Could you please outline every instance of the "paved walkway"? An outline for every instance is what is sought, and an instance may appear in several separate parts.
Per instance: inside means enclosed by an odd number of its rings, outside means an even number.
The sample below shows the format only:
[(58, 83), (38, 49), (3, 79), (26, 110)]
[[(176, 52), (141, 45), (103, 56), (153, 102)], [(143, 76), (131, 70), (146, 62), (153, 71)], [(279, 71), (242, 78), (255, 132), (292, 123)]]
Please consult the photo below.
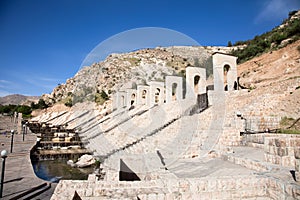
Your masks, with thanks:
[[(3, 134), (7, 128), (2, 126), (1, 128), (0, 141), (0, 151), (4, 150), (4, 149), (8, 151), (8, 156), (6, 159), (5, 172), (3, 194), (3, 199), (10, 199), (32, 188), (47, 182), (38, 178), (35, 174), (32, 167), (30, 159), (30, 150), (34, 145), (36, 141), (36, 136), (33, 134), (29, 134), (25, 136), (25, 140), (23, 143), (21, 134), (14, 134), (14, 140), (13, 151), (14, 152), (10, 153), (10, 148), (11, 136)], [(52, 195), (56, 185), (52, 183), (50, 189), (44, 192), (33, 199), (41, 199), (45, 200), (50, 199)], [(2, 169), (2, 162), (1, 160), (0, 169), (0, 174)], [(4, 119), (1, 117), (2, 124)], [(6, 127), (11, 128), (10, 125)]]
[(222, 177), (229, 176), (227, 177), (240, 176), (248, 176), (253, 175), (254, 171), (249, 169), (218, 158), (207, 159), (203, 159), (199, 158), (201, 159), (188, 159), (178, 160), (178, 162), (169, 168), (170, 172), (175, 174), (178, 178), (190, 178), (213, 177)]

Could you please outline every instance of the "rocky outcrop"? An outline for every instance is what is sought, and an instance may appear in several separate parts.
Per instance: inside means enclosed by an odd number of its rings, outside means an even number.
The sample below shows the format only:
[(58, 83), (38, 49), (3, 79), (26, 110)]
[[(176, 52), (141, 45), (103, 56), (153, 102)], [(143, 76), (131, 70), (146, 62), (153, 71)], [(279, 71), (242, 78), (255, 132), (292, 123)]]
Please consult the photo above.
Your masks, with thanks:
[(86, 100), (95, 100), (95, 94), (99, 94), (103, 91), (110, 96), (115, 91), (124, 88), (135, 88), (137, 84), (145, 84), (150, 81), (163, 81), (166, 75), (180, 75), (184, 76), (186, 67), (190, 66), (203, 67), (211, 66), (210, 56), (203, 47), (168, 47), (166, 48), (158, 47), (154, 49), (143, 49), (128, 53), (118, 54), (111, 54), (103, 61), (81, 68), (74, 77), (67, 80), (66, 83), (61, 84), (54, 88), (51, 94), (45, 94), (41, 97), (49, 104), (53, 104), (58, 102), (65, 103), (71, 102), (72, 104)]

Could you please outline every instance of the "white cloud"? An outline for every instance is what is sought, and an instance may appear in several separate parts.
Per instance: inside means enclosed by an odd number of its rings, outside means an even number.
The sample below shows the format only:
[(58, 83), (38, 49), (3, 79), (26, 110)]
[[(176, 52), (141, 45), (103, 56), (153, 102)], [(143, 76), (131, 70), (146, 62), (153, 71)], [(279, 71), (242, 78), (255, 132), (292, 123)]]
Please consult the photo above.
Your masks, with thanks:
[(288, 17), (288, 13), (293, 10), (298, 10), (300, 7), (300, 1), (298, 0), (265, 0), (264, 5), (255, 19), (255, 23), (260, 23), (265, 21), (282, 20)]
[(0, 83), (6, 84), (10, 84), (12, 82), (5, 80), (0, 80)]

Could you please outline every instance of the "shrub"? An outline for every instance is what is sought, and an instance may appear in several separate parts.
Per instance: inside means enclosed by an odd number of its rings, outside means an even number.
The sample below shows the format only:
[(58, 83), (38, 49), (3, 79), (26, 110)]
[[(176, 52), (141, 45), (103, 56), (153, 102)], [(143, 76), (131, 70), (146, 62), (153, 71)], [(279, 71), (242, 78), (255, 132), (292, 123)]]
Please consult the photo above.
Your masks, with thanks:
[(34, 109), (44, 109), (48, 107), (49, 107), (45, 102), (43, 99), (39, 99), (38, 103), (36, 105), (33, 101), (31, 104), (31, 108)]
[(66, 102), (64, 104), (68, 107), (72, 107), (73, 105), (72, 98), (67, 98)]
[(290, 134), (300, 134), (300, 130), (290, 129), (281, 129), (277, 131), (279, 132), (277, 133)]
[(280, 126), (287, 126), (291, 125), (294, 121), (294, 119), (290, 117), (286, 117), (286, 116), (282, 118), (280, 122)]
[(244, 49), (240, 49), (234, 50), (231, 53), (239, 58), (238, 63), (240, 63), (248, 60), (264, 52), (267, 52), (271, 50), (271, 45), (272, 43), (276, 44), (275, 48), (284, 40), (290, 38), (294, 41), (298, 40), (300, 37), (300, 19), (293, 19), (292, 21), (288, 21), (288, 25), (284, 28), (278, 29), (280, 28), (274, 28), (273, 30), (260, 35), (255, 36), (253, 40), (243, 41), (237, 41), (234, 46), (239, 45), (246, 44), (248, 45)]

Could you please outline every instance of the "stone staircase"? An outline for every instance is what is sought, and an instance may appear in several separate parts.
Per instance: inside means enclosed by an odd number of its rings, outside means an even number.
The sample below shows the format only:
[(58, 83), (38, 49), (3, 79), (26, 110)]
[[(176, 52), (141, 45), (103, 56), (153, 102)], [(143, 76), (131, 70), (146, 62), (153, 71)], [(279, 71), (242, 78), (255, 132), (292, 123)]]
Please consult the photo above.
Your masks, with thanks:
[(105, 122), (102, 127), (106, 128), (102, 133), (92, 137), (87, 138), (89, 141), (88, 148), (95, 150), (95, 155), (107, 157), (115, 153), (133, 146), (138, 143), (155, 134), (159, 131), (165, 128), (176, 121), (182, 114), (186, 108), (192, 105), (192, 103), (188, 104), (185, 102), (185, 108), (179, 107), (174, 108), (174, 105), (166, 105), (168, 104), (153, 107), (148, 110), (131, 110), (134, 114), (133, 116), (129, 114), (125, 113), (118, 116), (118, 118), (114, 118)]

